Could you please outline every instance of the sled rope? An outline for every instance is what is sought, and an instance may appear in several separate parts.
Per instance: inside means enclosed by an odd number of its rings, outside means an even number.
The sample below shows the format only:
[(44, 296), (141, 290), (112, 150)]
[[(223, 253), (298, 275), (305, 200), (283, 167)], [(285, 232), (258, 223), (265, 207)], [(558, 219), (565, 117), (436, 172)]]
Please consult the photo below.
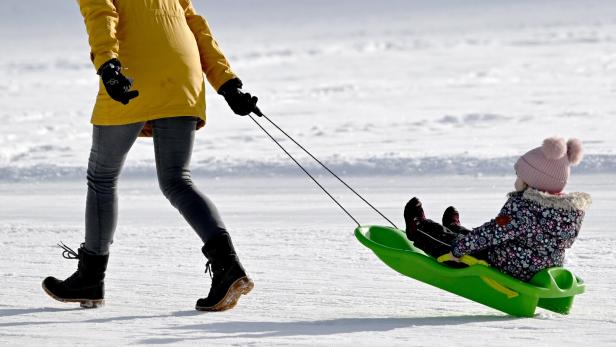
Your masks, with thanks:
[[(274, 122), (265, 115), (257, 108), (255, 108), (254, 113), (258, 116), (264, 118), (289, 139), (307, 154), (328, 172), (346, 187), (377, 213), (391, 224), (394, 228), (398, 229), (395, 224), (354, 189), (350, 186), (336, 174), (298, 142)], [(357, 219), (352, 216), (332, 195), (289, 153), (252, 115), (249, 115), (253, 122), (266, 133), (268, 137), (274, 141), (304, 172), (353, 220), (358, 226), (361, 226)]]
[(353, 217), (351, 213), (346, 210), (323, 186), (295, 159), (268, 131), (258, 122), (251, 116), (249, 116), (267, 135), (269, 137), (297, 164), (315, 183), (351, 218), (358, 226), (362, 225)]
[[(446, 246), (451, 247), (451, 245), (439, 239), (438, 239), (427, 233), (418, 228), (416, 230), (422, 234), (426, 236), (434, 241)], [(442, 228), (445, 229), (445, 227)]]

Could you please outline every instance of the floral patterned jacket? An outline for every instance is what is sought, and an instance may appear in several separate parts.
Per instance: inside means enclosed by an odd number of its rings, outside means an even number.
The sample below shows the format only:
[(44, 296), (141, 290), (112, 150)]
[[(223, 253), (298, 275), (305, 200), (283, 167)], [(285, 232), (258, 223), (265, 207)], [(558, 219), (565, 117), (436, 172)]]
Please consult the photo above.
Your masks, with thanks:
[(483, 251), (490, 265), (501, 271), (524, 281), (528, 281), (538, 272), (546, 268), (563, 265), (565, 249), (570, 247), (578, 235), (587, 206), (592, 202), (589, 195), (585, 193), (575, 193), (556, 195), (545, 193), (528, 187), (524, 192), (513, 192), (508, 195), (509, 198), (496, 218), (473, 230), (466, 235), (459, 235), (452, 244), (452, 252), (454, 256), (459, 257), (463, 255)]

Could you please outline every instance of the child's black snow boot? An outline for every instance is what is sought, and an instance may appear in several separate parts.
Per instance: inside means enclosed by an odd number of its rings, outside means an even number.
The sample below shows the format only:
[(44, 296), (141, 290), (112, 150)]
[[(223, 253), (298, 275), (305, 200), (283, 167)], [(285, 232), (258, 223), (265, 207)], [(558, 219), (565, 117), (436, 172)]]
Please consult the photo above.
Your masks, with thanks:
[(458, 210), (453, 206), (449, 206), (444, 212), (442, 218), (442, 224), (449, 229), (454, 232), (459, 233), (466, 235), (471, 231), (461, 225), (461, 224)]
[(404, 212), (404, 216), (406, 227), (406, 232), (408, 240), (414, 240), (419, 224), (426, 220), (425, 214), (421, 202), (417, 197), (414, 197), (410, 200), (409, 200), (405, 206)]
[(77, 253), (68, 247), (62, 244), (61, 246), (64, 250), (63, 255), (66, 259), (79, 259), (78, 270), (64, 281), (52, 277), (48, 277), (43, 281), (42, 286), (46, 293), (56, 300), (63, 302), (79, 302), (81, 307), (88, 308), (93, 308), (98, 307), (104, 304), (104, 279), (109, 255), (95, 255), (86, 250), (83, 245), (79, 248)]
[(225, 232), (216, 236), (210, 240), (203, 246), (202, 251), (208, 260), (206, 267), (206, 273), (210, 272), (212, 280), (211, 288), (207, 297), (198, 300), (196, 304), (196, 309), (202, 311), (223, 311), (233, 308), (237, 303), (242, 294), (248, 294), (254, 286), (253, 282), (247, 275), (238, 258), (228, 233)]
[(442, 224), (447, 227), (451, 225), (460, 225), (459, 213), (457, 209), (453, 206), (449, 206), (444, 212), (442, 218)]

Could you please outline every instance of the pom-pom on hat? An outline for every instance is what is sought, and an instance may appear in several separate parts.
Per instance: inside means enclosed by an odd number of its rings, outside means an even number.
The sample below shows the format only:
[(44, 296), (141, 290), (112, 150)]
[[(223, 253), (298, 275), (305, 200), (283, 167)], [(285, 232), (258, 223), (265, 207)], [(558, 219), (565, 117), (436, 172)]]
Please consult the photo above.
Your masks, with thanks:
[(581, 141), (577, 139), (571, 139), (567, 142), (564, 138), (552, 137), (544, 140), (542, 146), (531, 150), (519, 158), (514, 166), (517, 176), (532, 188), (551, 193), (560, 193), (566, 185), (570, 175), (570, 166), (576, 166), (582, 159), (582, 148)]

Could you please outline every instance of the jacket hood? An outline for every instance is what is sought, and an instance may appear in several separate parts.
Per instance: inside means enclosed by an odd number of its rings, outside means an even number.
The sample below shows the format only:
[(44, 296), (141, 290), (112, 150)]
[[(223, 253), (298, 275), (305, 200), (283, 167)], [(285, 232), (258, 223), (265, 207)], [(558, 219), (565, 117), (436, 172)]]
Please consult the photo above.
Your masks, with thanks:
[[(550, 208), (560, 208), (570, 210), (578, 210), (585, 211), (592, 202), (592, 198), (589, 194), (582, 192), (572, 192), (572, 193), (556, 195), (547, 193), (531, 188), (527, 188), (522, 194), (522, 198), (528, 200), (535, 202), (543, 207)], [(521, 192), (512, 192), (507, 195), (512, 196), (519, 194)]]

